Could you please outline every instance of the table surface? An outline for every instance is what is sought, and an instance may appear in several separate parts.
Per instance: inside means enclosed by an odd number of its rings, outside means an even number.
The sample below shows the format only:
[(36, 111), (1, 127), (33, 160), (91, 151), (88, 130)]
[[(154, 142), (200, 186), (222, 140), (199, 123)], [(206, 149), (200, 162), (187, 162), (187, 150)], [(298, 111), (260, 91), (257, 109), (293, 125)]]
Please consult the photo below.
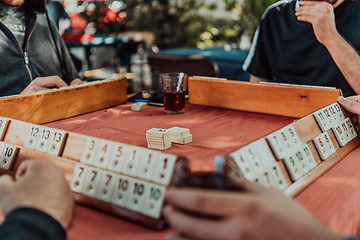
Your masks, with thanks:
[[(192, 170), (211, 170), (214, 155), (225, 155), (286, 125), (291, 123), (296, 119), (290, 118), (199, 106), (187, 104), (185, 114), (171, 115), (163, 114), (163, 108), (150, 106), (145, 111), (135, 112), (130, 110), (131, 103), (118, 106), (47, 124), (46, 126), (57, 128), (88, 135), (143, 147), (147, 146), (145, 131), (153, 127), (168, 128), (175, 126), (189, 128), (193, 136), (193, 142), (186, 145), (175, 144), (164, 152), (185, 156), (189, 159)], [(327, 225), (333, 230), (347, 236), (360, 236), (360, 176), (358, 168), (360, 164), (356, 157), (360, 154), (360, 148), (357, 148), (325, 174), (297, 196), (296, 200), (321, 221)], [(161, 239), (172, 230), (168, 229), (164, 231), (157, 232), (116, 217), (76, 204), (73, 221), (67, 232), (69, 240), (96, 239)]]

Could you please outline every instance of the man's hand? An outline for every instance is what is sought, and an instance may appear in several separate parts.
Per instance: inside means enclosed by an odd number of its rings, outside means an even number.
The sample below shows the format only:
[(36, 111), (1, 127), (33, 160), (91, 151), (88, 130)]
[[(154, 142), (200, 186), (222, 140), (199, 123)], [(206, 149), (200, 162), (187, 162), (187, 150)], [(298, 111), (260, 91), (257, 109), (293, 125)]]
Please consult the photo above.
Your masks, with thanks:
[[(68, 86), (66, 82), (65, 82), (58, 76), (50, 76), (46, 77), (39, 77), (33, 80), (19, 95), (22, 95), (31, 94), (39, 91), (48, 90), (48, 87), (53, 86), (60, 87), (58, 88)], [(70, 85), (75, 85), (84, 83), (84, 82), (77, 78), (70, 83)]]
[(32, 207), (44, 211), (55, 219), (65, 228), (69, 225), (72, 217), (74, 202), (73, 196), (69, 186), (65, 180), (64, 173), (62, 169), (56, 167), (47, 160), (29, 160), (21, 163), (17, 171), (14, 179), (8, 175), (4, 175), (0, 177), (0, 207), (5, 215), (5, 216), (13, 210), (20, 207)]
[(298, 20), (311, 23), (313, 27), (314, 31), (316, 37), (319, 42), (326, 46), (330, 42), (336, 37), (341, 37), (336, 28), (335, 21), (334, 10), (333, 6), (329, 3), (325, 2), (311, 1), (300, 1), (300, 7), (296, 8), (295, 14)]
[[(258, 186), (253, 183), (244, 180), (240, 183), (246, 192), (233, 192), (213, 191), (197, 189), (176, 188), (167, 190), (165, 201), (169, 205), (164, 208), (163, 214), (170, 225), (181, 233), (181, 236), (171, 235), (165, 237), (166, 240), (205, 239), (219, 239), (226, 240), (230, 239), (243, 240), (265, 240), (269, 239), (286, 240), (290, 239), (295, 240), (314, 239), (321, 240), (339, 240), (343, 238), (332, 232), (314, 218), (301, 207), (278, 191)], [(210, 219), (203, 216), (214, 216)]]
[(355, 128), (358, 133), (360, 132), (360, 95), (355, 95), (357, 96), (353, 96), (346, 98), (342, 97), (342, 96), (338, 98), (338, 102), (342, 105), (345, 110), (349, 111)]

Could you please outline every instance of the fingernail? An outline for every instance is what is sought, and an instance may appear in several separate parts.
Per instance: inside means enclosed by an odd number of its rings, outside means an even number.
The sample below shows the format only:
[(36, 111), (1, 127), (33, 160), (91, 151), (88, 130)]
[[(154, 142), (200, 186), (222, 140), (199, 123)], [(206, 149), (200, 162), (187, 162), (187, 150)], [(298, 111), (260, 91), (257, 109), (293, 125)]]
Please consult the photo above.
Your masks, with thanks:
[(346, 101), (346, 100), (343, 96), (339, 96), (338, 98), (338, 102), (343, 103), (347, 102)]

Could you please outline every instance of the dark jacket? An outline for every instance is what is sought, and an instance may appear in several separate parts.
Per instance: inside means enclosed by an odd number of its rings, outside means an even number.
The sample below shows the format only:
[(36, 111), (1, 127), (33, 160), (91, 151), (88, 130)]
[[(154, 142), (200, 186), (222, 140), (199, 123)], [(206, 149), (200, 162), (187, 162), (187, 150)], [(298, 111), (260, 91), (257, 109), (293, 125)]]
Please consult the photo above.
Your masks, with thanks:
[(45, 14), (39, 14), (31, 13), (26, 15), (26, 24), (25, 41), (23, 46), (20, 45), (16, 38), (6, 26), (0, 22), (0, 96), (3, 96), (19, 94), (23, 89), (29, 85), (31, 81), (38, 77), (43, 77), (57, 75), (69, 84), (74, 79), (79, 76), (72, 62), (70, 57), (53, 21), (50, 21), (57, 46), (60, 51), (60, 56), (63, 60), (65, 72), (65, 76), (63, 76), (60, 62), (46, 18)]

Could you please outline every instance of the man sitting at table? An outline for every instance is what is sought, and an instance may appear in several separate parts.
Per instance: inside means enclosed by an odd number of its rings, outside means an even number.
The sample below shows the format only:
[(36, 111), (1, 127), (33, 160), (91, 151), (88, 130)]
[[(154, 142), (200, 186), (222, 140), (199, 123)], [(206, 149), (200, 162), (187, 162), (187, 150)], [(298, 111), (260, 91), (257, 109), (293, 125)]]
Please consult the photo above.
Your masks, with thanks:
[(0, 85), (0, 96), (4, 96), (18, 94), (28, 94), (47, 89), (47, 87), (53, 86), (62, 87), (71, 84), (78, 84), (82, 83), (65, 47), (53, 21), (47, 19), (44, 14), (36, 14), (39, 12), (45, 12), (45, 0), (0, 0), (0, 74), (1, 78)]
[[(163, 214), (167, 221), (172, 227), (180, 232), (183, 236), (173, 235), (166, 236), (165, 240), (216, 239), (243, 239), (264, 240), (269, 239), (286, 240), (290, 239), (297, 240), (311, 239), (322, 240), (340, 240), (345, 238), (328, 229), (294, 201), (288, 198), (280, 192), (276, 190), (260, 186), (243, 179), (239, 184), (243, 190), (242, 192), (230, 192), (180, 188), (169, 189), (166, 193), (165, 199), (166, 203)], [(0, 207), (7, 218), (0, 227), (0, 239), (10, 240), (15, 239), (38, 240), (62, 240), (67, 237), (64, 229), (70, 224), (74, 202), (69, 186), (65, 180), (64, 171), (55, 167), (49, 162), (45, 160), (30, 160), (21, 163), (14, 178), (4, 175), (0, 177)], [(360, 109), (360, 95), (348, 98), (339, 97), (339, 101), (346, 110), (355, 113), (352, 117), (354, 121), (356, 130), (359, 131)]]
[(262, 21), (255, 35), (251, 49), (242, 69), (251, 73), (250, 82), (271, 81), (279, 83), (301, 84), (336, 87), (342, 89), (345, 96), (360, 94), (360, 57), (358, 52), (360, 47), (360, 1), (335, 0), (315, 1), (283, 0), (269, 7), (263, 16)]

